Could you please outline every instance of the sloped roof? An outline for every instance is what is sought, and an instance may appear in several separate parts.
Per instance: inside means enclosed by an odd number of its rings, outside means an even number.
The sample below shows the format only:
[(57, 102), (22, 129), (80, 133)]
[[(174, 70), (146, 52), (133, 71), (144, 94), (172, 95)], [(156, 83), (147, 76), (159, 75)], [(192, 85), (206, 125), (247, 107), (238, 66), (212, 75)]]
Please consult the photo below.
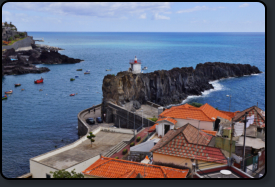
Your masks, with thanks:
[(246, 112), (249, 112), (254, 109), (262, 119), (264, 121), (265, 121), (265, 117), (261, 112), (262, 110), (256, 106), (252, 106), (252, 107), (246, 109), (241, 112), (238, 112), (233, 119), (235, 121), (241, 120), (239, 119), (244, 116)]
[(216, 136), (217, 132), (218, 131), (213, 131), (205, 130), (201, 130), (204, 132), (211, 135)]
[(207, 103), (198, 108), (187, 104), (179, 106), (171, 107), (171, 108), (166, 110), (160, 114), (160, 117), (167, 117), (185, 119), (192, 119), (204, 121), (215, 121), (217, 117), (220, 117), (226, 119), (230, 121), (231, 119), (231, 117), (230, 117), (223, 112), (221, 112), (218, 110), (217, 110), (208, 104)]
[(161, 166), (148, 164), (143, 164), (141, 163), (124, 160), (116, 159), (112, 158), (102, 157), (98, 160), (81, 173), (88, 175), (99, 177), (108, 178), (136, 178), (139, 172), (143, 177), (145, 173), (145, 178), (186, 178), (187, 175), (189, 171), (188, 169), (183, 169), (185, 170)]
[(195, 127), (190, 124), (186, 124), (186, 125), (176, 130), (172, 130), (168, 131), (166, 135), (149, 151), (156, 153), (173, 156), (187, 158), (192, 159), (196, 159), (211, 162), (221, 163), (226, 164), (227, 160), (219, 148), (207, 146), (210, 142), (213, 136), (199, 130)]
[(155, 124), (149, 128), (148, 132), (151, 132), (155, 130), (157, 125), (159, 124), (157, 123)]
[(177, 121), (169, 117), (165, 117), (167, 118), (159, 118), (156, 122), (164, 121), (165, 120), (170, 122), (174, 124), (174, 126), (177, 122)]
[(219, 110), (219, 112), (223, 113), (230, 117), (230, 118), (234, 118), (236, 114), (240, 112), (240, 111), (231, 112), (227, 111), (223, 111)]

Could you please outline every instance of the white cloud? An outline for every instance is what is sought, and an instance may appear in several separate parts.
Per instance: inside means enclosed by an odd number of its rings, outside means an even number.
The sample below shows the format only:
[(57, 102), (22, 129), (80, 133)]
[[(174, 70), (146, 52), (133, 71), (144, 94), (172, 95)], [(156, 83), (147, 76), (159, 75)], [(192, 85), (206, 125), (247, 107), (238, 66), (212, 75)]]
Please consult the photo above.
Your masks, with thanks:
[(170, 9), (170, 2), (111, 2), (54, 2), (9, 2), (4, 5), (2, 9), (13, 9), (25, 11), (29, 11), (30, 10), (40, 12), (45, 12), (64, 15), (72, 15), (106, 17), (119, 17), (131, 14), (140, 14), (146, 12), (144, 11), (149, 11), (153, 13), (153, 14), (159, 12), (164, 12)]
[(157, 12), (153, 17), (153, 19), (157, 20), (164, 19), (166, 20), (170, 20), (170, 17), (165, 16), (161, 15), (160, 16)]
[(188, 9), (181, 10), (176, 12), (177, 13), (188, 13), (196, 11), (207, 10), (215, 10), (225, 8), (227, 7), (215, 7), (211, 8), (206, 6), (196, 6), (196, 7)]
[(241, 8), (248, 7), (250, 5), (247, 3), (245, 3), (239, 6)]
[(139, 16), (141, 17), (138, 18), (142, 19), (146, 19), (146, 13), (145, 13)]

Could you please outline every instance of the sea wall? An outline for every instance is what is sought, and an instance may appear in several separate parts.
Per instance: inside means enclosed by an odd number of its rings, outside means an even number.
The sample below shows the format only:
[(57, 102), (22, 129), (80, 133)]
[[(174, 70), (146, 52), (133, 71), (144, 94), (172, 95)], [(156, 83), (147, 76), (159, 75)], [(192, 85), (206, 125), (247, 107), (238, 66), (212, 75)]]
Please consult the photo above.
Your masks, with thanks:
[(26, 37), (25, 39), (18, 41), (11, 45), (7, 46), (2, 46), (2, 50), (5, 49), (10, 49), (14, 48), (16, 50), (21, 47), (28, 47), (35, 43), (33, 40), (34, 39), (30, 36)]
[(148, 73), (133, 74), (129, 72), (120, 72), (116, 75), (106, 75), (104, 78), (102, 88), (104, 101), (111, 101), (116, 104), (122, 106), (123, 104), (132, 100), (136, 100), (143, 104), (150, 101), (163, 106), (180, 103), (190, 95), (201, 95), (203, 91), (215, 88), (208, 82), (224, 78), (235, 77), (240, 77), (246, 75), (261, 73), (258, 68), (249, 64), (233, 64), (217, 62), (212, 63), (208, 62), (203, 64), (198, 64), (195, 69), (192, 67), (174, 68), (170, 70), (159, 70), (154, 72)]

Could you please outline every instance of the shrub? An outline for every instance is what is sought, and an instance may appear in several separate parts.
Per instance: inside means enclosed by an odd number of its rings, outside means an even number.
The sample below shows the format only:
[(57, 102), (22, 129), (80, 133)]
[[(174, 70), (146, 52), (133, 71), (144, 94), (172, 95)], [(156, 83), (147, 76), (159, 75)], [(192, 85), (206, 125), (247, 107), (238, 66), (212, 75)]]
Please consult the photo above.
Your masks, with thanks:
[(122, 153), (124, 155), (128, 152), (127, 148), (126, 150), (125, 148)]
[(139, 142), (141, 138), (140, 135), (138, 138), (137, 136), (136, 142)]
[(196, 107), (199, 107), (203, 105), (204, 104), (193, 102), (189, 105)]
[(21, 37), (18, 35), (13, 36), (16, 38), (17, 38)]
[(25, 33), (20, 33), (18, 34), (22, 37), (25, 36)]
[(150, 120), (154, 122), (155, 122), (159, 119), (158, 118), (157, 119), (154, 115), (153, 118), (147, 118)]
[(115, 159), (119, 159), (118, 155), (117, 157), (116, 155)]
[(10, 37), (9, 36), (8, 41), (12, 41), (13, 39), (14, 38)]
[(130, 145), (130, 147), (134, 146), (135, 144), (133, 141)]

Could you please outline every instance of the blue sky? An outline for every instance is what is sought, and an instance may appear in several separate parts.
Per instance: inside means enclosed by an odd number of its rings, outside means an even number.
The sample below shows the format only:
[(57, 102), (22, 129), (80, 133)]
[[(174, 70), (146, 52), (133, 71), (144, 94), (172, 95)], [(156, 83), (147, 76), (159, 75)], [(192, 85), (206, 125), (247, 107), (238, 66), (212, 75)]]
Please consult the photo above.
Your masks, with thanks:
[(122, 2), (118, 3), (98, 2), (86, 2), (82, 3), (74, 2), (10, 2), (3, 4), (2, 11), (2, 22), (6, 21), (11, 22), (16, 25), (19, 31), (50, 31), (85, 32), (265, 32), (265, 8), (263, 4), (256, 2), (176, 2), (172, 3), (168, 2), (150, 2), (130, 3)]

